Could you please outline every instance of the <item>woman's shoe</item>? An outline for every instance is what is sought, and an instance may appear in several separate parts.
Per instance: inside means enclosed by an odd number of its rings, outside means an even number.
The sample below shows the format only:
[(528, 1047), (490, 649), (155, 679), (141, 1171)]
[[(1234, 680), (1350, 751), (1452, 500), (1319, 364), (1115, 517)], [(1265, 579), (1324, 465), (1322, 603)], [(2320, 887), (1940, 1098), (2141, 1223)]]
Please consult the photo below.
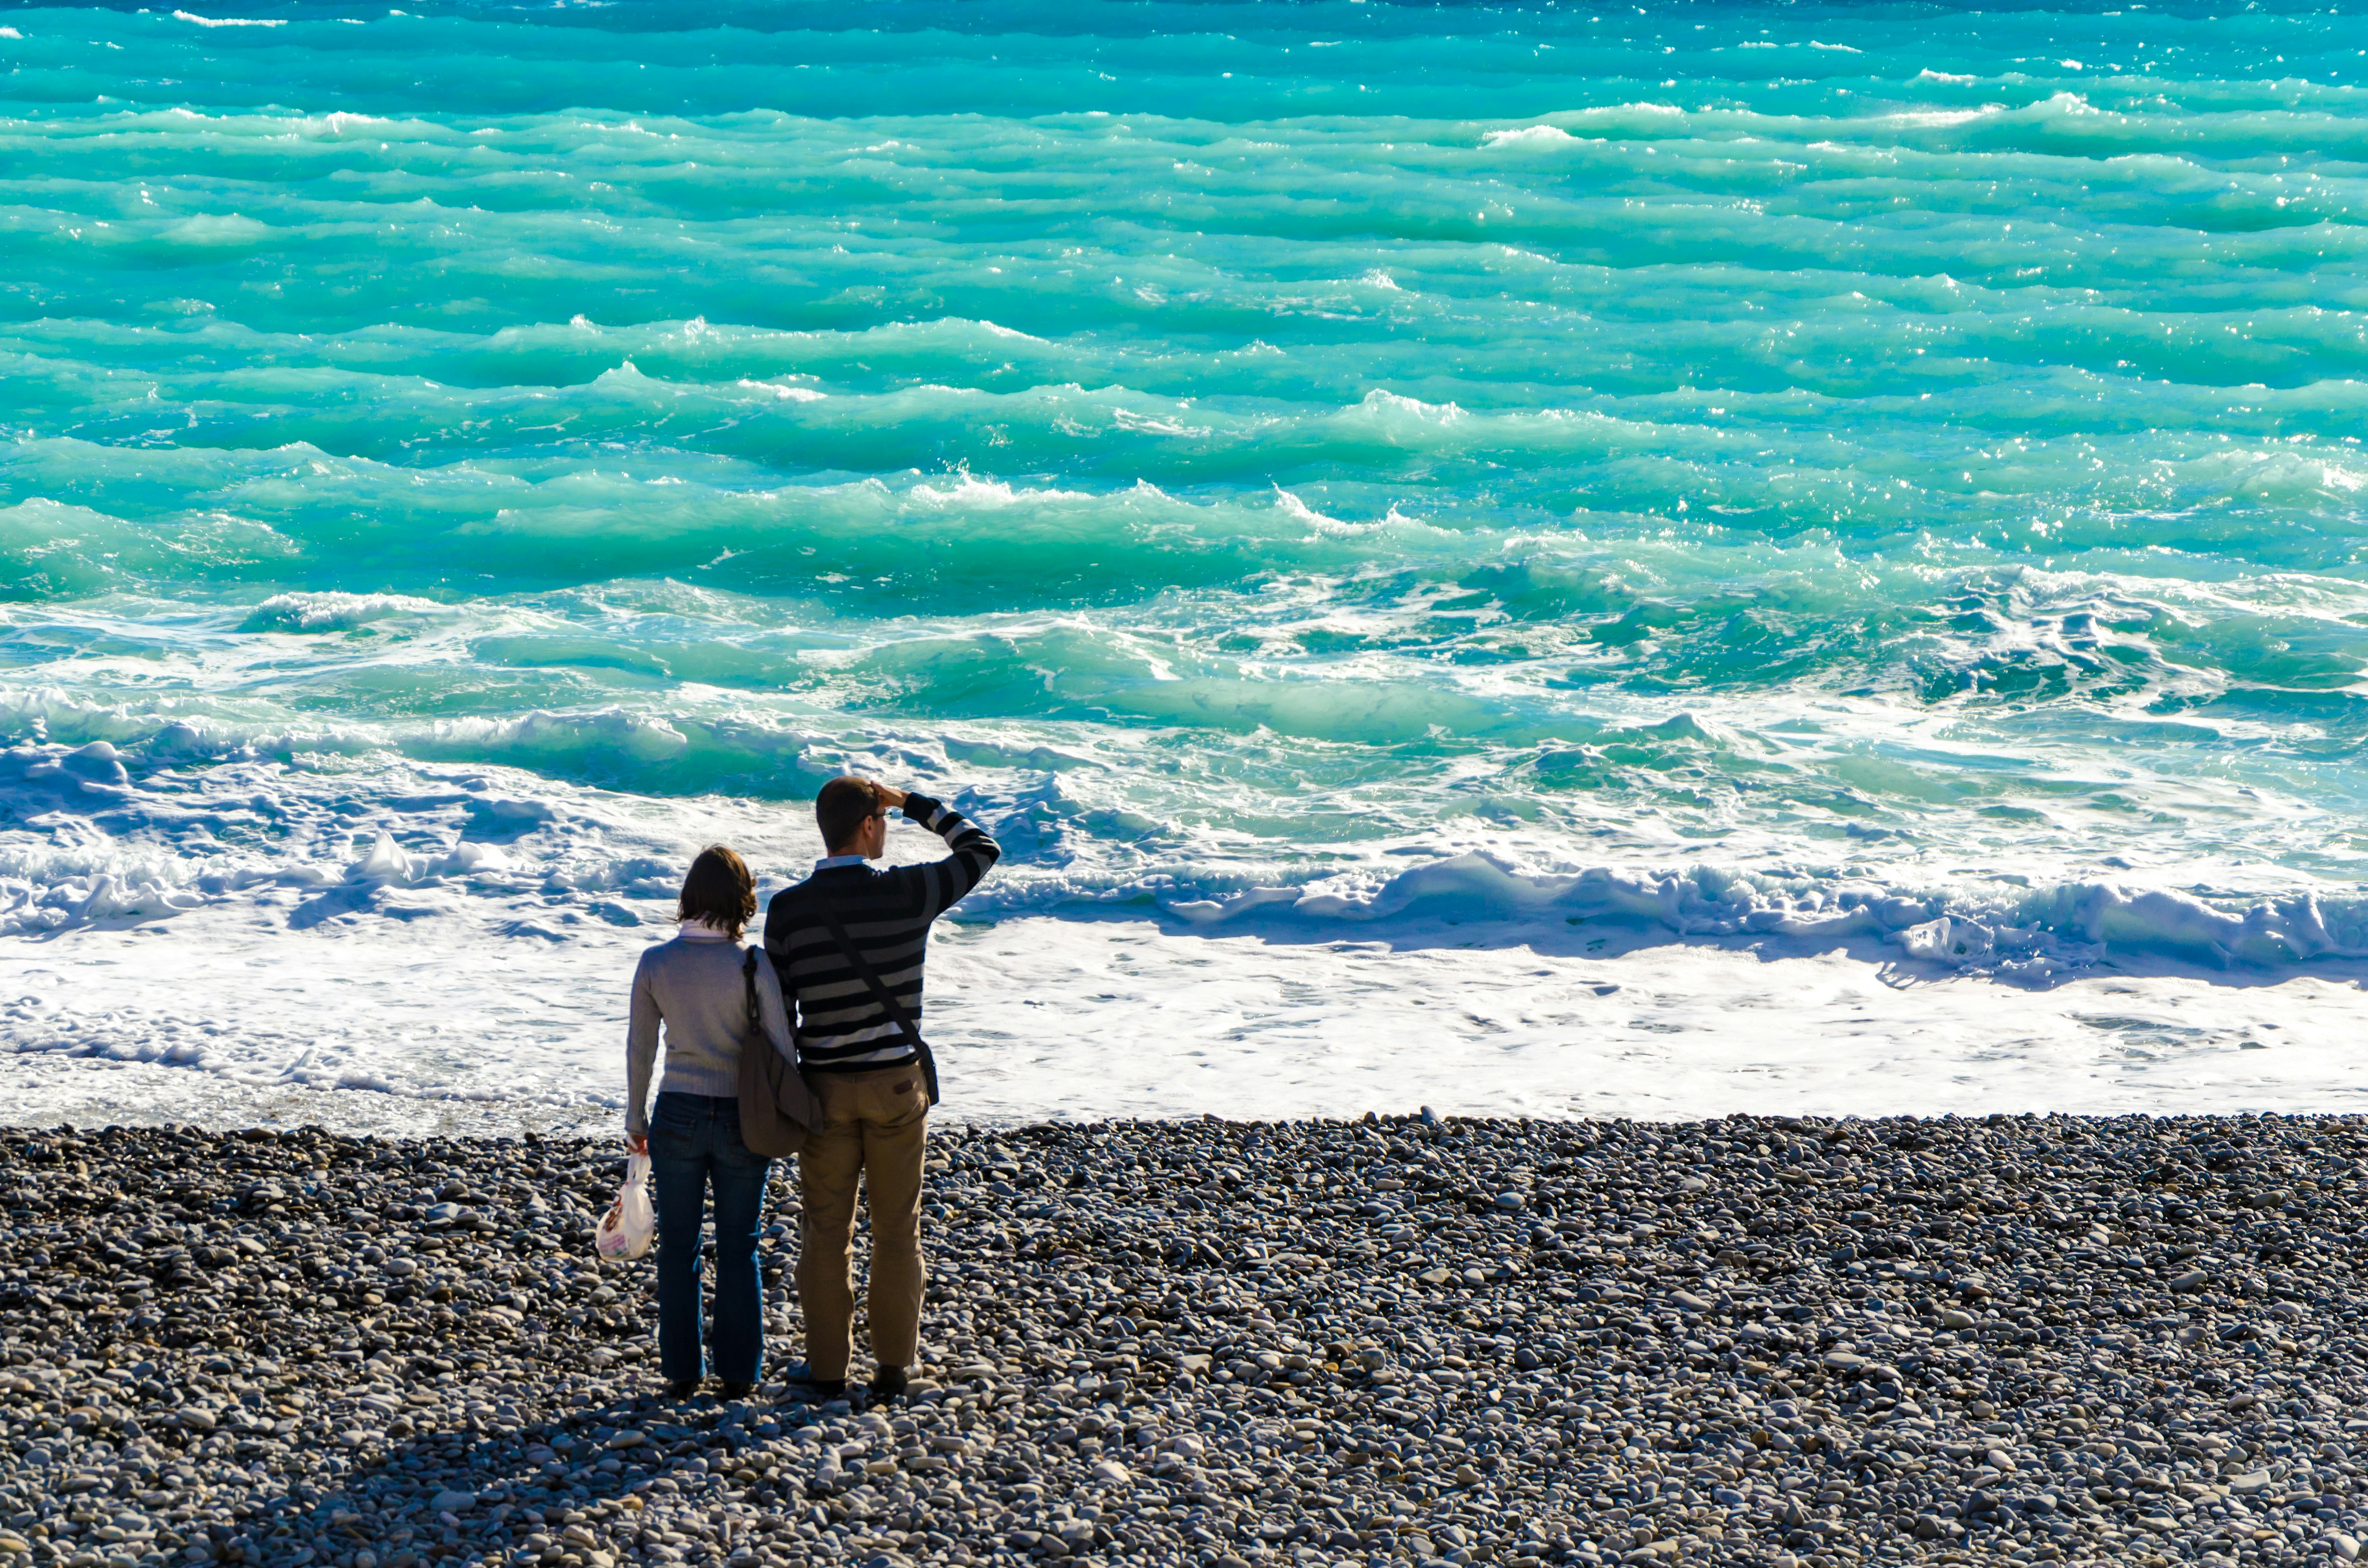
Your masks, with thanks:
[(870, 1392), (875, 1399), (890, 1399), (903, 1397), (909, 1388), (909, 1377), (906, 1368), (895, 1366), (882, 1366), (877, 1369), (870, 1385)]
[(747, 1381), (726, 1381), (721, 1385), (721, 1395), (725, 1401), (734, 1402), (746, 1399), (751, 1392), (754, 1385)]
[(701, 1380), (694, 1378), (668, 1381), (666, 1392), (666, 1398), (678, 1402), (689, 1399), (698, 1392)]

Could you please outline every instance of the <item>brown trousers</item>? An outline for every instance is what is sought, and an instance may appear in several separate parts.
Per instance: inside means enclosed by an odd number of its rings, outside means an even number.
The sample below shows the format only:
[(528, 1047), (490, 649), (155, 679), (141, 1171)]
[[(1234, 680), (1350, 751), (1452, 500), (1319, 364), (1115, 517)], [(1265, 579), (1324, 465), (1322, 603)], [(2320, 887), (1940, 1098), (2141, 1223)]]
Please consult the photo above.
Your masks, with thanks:
[(911, 1367), (916, 1358), (924, 1284), (917, 1236), (928, 1096), (917, 1064), (872, 1071), (812, 1074), (809, 1078), (818, 1115), (798, 1156), (803, 1213), (796, 1281), (805, 1320), (807, 1363), (815, 1380), (844, 1379), (852, 1353), (852, 1236), (860, 1178), (868, 1189), (871, 1233), (869, 1302), (871, 1337), (876, 1360), (882, 1366)]

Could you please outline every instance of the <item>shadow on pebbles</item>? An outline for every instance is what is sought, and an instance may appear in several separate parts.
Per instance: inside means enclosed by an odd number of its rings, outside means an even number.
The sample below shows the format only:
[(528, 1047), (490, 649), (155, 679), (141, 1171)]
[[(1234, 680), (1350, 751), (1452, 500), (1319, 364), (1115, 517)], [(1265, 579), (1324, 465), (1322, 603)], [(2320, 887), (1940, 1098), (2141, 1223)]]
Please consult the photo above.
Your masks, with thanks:
[[(2358, 1554), (2368, 1419), (2359, 1290), (2368, 1125), (2358, 1119), (1813, 1120), (1741, 1118), (1693, 1125), (1398, 1120), (946, 1128), (933, 1142), (927, 1363), (910, 1398), (886, 1404), (655, 1399), (650, 1263), (597, 1264), (590, 1226), (620, 1174), (614, 1151), (566, 1141), (379, 1142), (298, 1131), (17, 1130), (0, 1136), (0, 1340), (5, 1340), (0, 1563), (502, 1563), (1095, 1562), (1099, 1563), (2347, 1562)], [(766, 1255), (775, 1365), (798, 1350), (780, 1282), (797, 1217), (777, 1177)]]

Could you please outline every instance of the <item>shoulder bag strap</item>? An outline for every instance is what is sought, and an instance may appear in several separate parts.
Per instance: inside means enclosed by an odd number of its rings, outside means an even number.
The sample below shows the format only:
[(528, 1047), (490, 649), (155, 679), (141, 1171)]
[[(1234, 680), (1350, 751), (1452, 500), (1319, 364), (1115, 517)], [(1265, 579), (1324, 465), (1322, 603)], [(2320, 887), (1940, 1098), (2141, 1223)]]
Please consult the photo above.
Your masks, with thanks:
[(939, 1102), (939, 1080), (933, 1053), (914, 1022), (871, 965), (849, 937), (837, 914), (826, 901), (818, 898), (815, 902), (829, 932), (854, 971), (862, 979), (916, 1053), (931, 1106)]
[(764, 1028), (757, 986), (758, 949), (752, 945), (745, 950), (742, 969), (750, 1048), (760, 1051), (766, 1083), (774, 1091), (778, 1104), (778, 1093), (788, 1066), (772, 1048)]

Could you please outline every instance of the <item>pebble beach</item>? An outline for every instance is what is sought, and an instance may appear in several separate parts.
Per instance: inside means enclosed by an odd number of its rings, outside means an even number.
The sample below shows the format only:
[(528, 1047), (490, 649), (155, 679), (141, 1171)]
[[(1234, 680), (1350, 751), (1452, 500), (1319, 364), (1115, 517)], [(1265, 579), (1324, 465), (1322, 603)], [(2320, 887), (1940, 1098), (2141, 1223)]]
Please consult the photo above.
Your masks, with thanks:
[[(1727, 1119), (1679, 1125), (1420, 1119), (1270, 1124), (1199, 1121), (941, 1129), (933, 1142), (924, 1367), (906, 1400), (800, 1404), (768, 1383), (745, 1402), (658, 1400), (651, 1261), (600, 1263), (590, 1243), (623, 1163), (613, 1146), (549, 1139), (386, 1141), (301, 1130), (16, 1129), (0, 1138), (1, 1561), (78, 1568), (202, 1562), (412, 1568), (429, 1563), (1130, 1563), (1634, 1562), (2351, 1562), (2368, 1505), (2368, 1347), (2358, 1301), (2368, 1123), (2355, 1118)], [(773, 1370), (797, 1353), (795, 1309), (781, 1285), (798, 1216), (778, 1175), (765, 1252)]]

